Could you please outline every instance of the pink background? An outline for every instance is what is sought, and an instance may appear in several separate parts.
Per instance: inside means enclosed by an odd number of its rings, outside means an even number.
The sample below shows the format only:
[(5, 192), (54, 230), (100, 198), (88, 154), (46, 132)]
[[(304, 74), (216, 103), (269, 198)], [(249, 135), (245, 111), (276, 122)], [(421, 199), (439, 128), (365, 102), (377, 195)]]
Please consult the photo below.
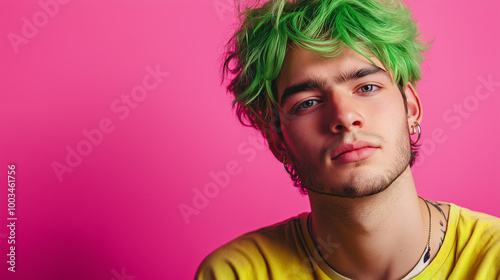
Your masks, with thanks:
[[(191, 279), (199, 263), (213, 249), (245, 232), (280, 221), (309, 209), (307, 197), (302, 197), (292, 185), (281, 164), (275, 160), (256, 132), (239, 124), (229, 105), (231, 101), (220, 82), (219, 69), (223, 44), (234, 27), (232, 0), (108, 1), (66, 1), (48, 8), (50, 16), (37, 1), (1, 1), (0, 6), (0, 169), (3, 182), (0, 194), (0, 279)], [(422, 159), (414, 170), (419, 195), (432, 199), (451, 202), (500, 217), (500, 95), (500, 1), (408, 0), (426, 40), (435, 41), (423, 64), (423, 79), (417, 86), (424, 106)], [(7, 271), (7, 164), (16, 164), (16, 273)], [(56, 162), (66, 165), (67, 147), (87, 154), (59, 179), (52, 165)], [(193, 206), (193, 199), (207, 186), (211, 192), (205, 202), (197, 199), (199, 211), (184, 220), (179, 207)], [(95, 132), (101, 121), (108, 122), (101, 140), (97, 135), (89, 150), (83, 130)], [(229, 171), (227, 186), (219, 189), (211, 173), (220, 175)], [(149, 80), (147, 66), (169, 74)], [(9, 38), (23, 36), (24, 16), (34, 27), (24, 27), (25, 39), (13, 44)], [(121, 98), (132, 94), (140, 101), (127, 105)], [(465, 109), (463, 114), (453, 111), (460, 105)], [(142, 93), (143, 79), (150, 90)], [(489, 78), (494, 83), (488, 87), (483, 84)]]

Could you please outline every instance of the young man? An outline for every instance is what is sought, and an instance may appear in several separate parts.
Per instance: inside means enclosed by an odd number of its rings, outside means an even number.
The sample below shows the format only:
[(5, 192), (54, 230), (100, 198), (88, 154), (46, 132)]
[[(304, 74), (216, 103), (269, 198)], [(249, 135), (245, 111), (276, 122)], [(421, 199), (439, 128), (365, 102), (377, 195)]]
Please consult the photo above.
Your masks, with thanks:
[(425, 45), (417, 39), (418, 32), (409, 10), (399, 2), (367, 0), (298, 0), (294, 1), (276, 0), (245, 11), (242, 26), (235, 35), (224, 66), (225, 71), (235, 75), (228, 89), (234, 94), (239, 118), (260, 130), (267, 139), (271, 150), (300, 189), (309, 196), (312, 211), (275, 225), (246, 234), (219, 248), (205, 259), (197, 271), (196, 279), (500, 279), (500, 219), (468, 210), (455, 205), (431, 201), (418, 197), (410, 168), (416, 156), (415, 143), (419, 141), (421, 131), (422, 107), (414, 86), (421, 76), (420, 64)]

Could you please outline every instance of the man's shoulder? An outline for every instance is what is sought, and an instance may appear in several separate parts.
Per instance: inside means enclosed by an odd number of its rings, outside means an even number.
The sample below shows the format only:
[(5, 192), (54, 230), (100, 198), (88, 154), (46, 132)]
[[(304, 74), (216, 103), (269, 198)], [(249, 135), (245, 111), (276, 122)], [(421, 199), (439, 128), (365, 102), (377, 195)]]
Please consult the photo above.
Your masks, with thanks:
[(453, 232), (448, 231), (446, 235), (451, 234), (450, 238), (442, 245), (447, 248), (442, 256), (446, 257), (449, 267), (453, 267), (453, 272), (450, 276), (450, 279), (495, 279), (500, 276), (500, 219), (490, 215), (451, 204), (450, 215), (448, 228)]
[(457, 213), (457, 231), (471, 231), (471, 234), (478, 234), (491, 235), (495, 237), (500, 238), (499, 234), (500, 232), (500, 218), (484, 213), (471, 210), (467, 208), (454, 205), (452, 205), (452, 209), (455, 208)]
[(208, 277), (205, 275), (220, 275), (224, 277), (223, 279), (233, 279), (228, 275), (248, 275), (254, 273), (260, 273), (262, 267), (273, 265), (287, 259), (287, 256), (297, 255), (297, 244), (300, 238), (300, 226), (301, 220), (306, 218), (309, 213), (303, 213), (297, 216), (269, 226), (244, 234), (221, 246), (207, 256), (199, 266), (196, 279), (214, 279), (214, 277)]
[(231, 252), (240, 254), (258, 249), (262, 250), (271, 247), (280, 247), (289, 245), (296, 241), (297, 235), (300, 225), (300, 221), (308, 215), (308, 213), (303, 213), (297, 216), (244, 234), (223, 245), (211, 253), (207, 258), (225, 256)]
[(457, 244), (469, 247), (474, 244), (483, 250), (480, 251), (496, 254), (500, 258), (500, 218), (488, 214), (475, 211), (462, 207), (455, 206), (458, 213), (456, 223)]

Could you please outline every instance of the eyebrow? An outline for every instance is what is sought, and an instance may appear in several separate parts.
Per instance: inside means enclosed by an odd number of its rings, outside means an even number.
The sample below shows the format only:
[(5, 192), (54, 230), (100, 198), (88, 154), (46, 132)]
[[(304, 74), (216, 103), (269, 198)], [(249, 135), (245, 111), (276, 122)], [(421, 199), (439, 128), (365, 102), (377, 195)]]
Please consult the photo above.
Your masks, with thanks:
[[(327, 81), (322, 78), (313, 78), (302, 82), (289, 86), (285, 89), (281, 98), (280, 105), (281, 106), (293, 95), (304, 91), (313, 90), (321, 90), (327, 88)], [(334, 82), (339, 84), (344, 83), (348, 81), (362, 78), (369, 75), (380, 73), (386, 74), (388, 78), (391, 79), (388, 73), (383, 69), (379, 67), (374, 65), (369, 66), (361, 69), (355, 69), (351, 71), (342, 73), (337, 77), (334, 78)]]

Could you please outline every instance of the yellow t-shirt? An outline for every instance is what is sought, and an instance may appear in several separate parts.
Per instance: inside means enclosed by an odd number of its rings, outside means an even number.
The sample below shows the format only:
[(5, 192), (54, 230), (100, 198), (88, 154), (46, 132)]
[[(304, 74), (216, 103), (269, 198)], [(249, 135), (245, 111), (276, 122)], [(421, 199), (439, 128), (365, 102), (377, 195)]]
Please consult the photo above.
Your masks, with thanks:
[[(348, 279), (335, 272), (329, 265), (324, 262), (318, 253), (307, 229), (307, 217), (309, 213), (303, 213), (298, 216), (272, 226), (266, 227), (244, 235), (224, 245), (209, 255), (201, 264), (195, 276), (196, 280), (216, 279), (220, 280), (241, 279), (287, 279), (291, 280), (336, 279)], [(434, 259), (415, 279), (491, 279), (500, 280), (500, 219), (486, 214), (475, 212), (450, 203), (450, 211), (445, 239), (438, 253)], [(325, 251), (333, 250), (338, 244), (332, 243), (328, 240), (318, 240), (317, 246), (323, 246)]]

